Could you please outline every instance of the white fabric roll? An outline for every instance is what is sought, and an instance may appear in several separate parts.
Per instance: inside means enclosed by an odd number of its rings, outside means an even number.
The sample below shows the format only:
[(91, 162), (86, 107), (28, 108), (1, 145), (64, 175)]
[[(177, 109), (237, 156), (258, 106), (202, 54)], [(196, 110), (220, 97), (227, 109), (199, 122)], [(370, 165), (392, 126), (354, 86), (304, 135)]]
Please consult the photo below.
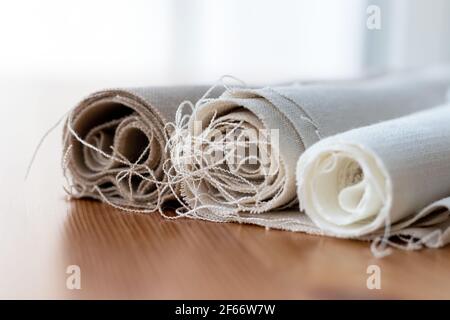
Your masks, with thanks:
[(450, 242), (450, 218), (449, 213), (450, 197), (450, 104), (396, 119), (352, 130), (324, 139), (307, 150), (299, 159), (297, 169), (298, 192), (300, 206), (324, 234), (341, 237), (374, 238), (386, 231), (389, 236), (398, 235), (404, 241), (406, 236), (409, 244), (423, 244), (430, 247), (438, 247)]

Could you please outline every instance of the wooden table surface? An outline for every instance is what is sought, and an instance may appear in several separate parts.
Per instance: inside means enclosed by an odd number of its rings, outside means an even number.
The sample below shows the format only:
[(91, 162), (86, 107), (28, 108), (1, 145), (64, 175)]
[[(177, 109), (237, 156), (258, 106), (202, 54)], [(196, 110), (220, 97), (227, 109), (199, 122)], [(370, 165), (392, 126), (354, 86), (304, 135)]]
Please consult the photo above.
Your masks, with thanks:
[[(412, 252), (396, 251), (389, 257), (379, 260), (372, 257), (367, 243), (327, 238), (261, 228), (256, 226), (233, 224), (218, 224), (189, 220), (167, 221), (156, 214), (146, 215), (127, 214), (95, 201), (84, 200), (70, 201), (64, 196), (60, 166), (60, 127), (48, 137), (39, 153), (30, 176), (25, 182), (23, 177), (34, 147), (43, 133), (81, 97), (98, 86), (93, 84), (13, 80), (0, 83), (1, 150), (0, 183), (0, 298), (56, 298), (60, 299), (83, 298), (149, 298), (153, 299), (180, 298), (185, 299), (208, 298), (232, 299), (247, 298), (295, 299), (302, 298), (450, 298), (450, 248)], [(69, 265), (79, 265), (81, 272), (81, 290), (69, 290), (66, 286), (66, 270)], [(381, 271), (381, 290), (369, 290), (366, 285), (368, 265), (377, 264)]]

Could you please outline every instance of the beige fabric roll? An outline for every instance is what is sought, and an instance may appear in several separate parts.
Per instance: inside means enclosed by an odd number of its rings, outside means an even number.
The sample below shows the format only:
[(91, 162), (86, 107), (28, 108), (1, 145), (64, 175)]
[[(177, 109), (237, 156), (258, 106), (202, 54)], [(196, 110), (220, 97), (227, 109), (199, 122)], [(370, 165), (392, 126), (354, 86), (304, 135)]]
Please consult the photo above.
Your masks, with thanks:
[[(171, 128), (164, 128), (169, 121), (175, 121), (176, 110), (183, 101), (188, 100), (195, 103), (205, 94), (209, 87), (155, 87), (106, 90), (94, 93), (83, 100), (71, 112), (66, 123), (64, 131), (64, 165), (67, 169), (71, 189), (70, 193), (77, 197), (88, 197), (103, 200), (120, 207), (141, 209), (147, 211), (153, 211), (159, 208), (166, 200), (173, 199), (177, 186), (167, 185), (168, 178), (166, 170), (170, 170), (170, 162), (165, 148), (168, 137), (171, 133)], [(216, 89), (211, 96), (218, 96), (220, 90)]]
[[(243, 212), (262, 213), (293, 206), (297, 203), (296, 182), (296, 162), (305, 150), (321, 139), (351, 129), (395, 118), (441, 104), (446, 100), (446, 92), (450, 82), (450, 68), (440, 68), (410, 71), (365, 80), (330, 84), (311, 84), (253, 89), (239, 89), (229, 90), (220, 97), (196, 109), (189, 123), (184, 144), (193, 149), (173, 157), (177, 171), (183, 178), (182, 193), (190, 208), (190, 213), (193, 217), (217, 221), (242, 221)], [(246, 221), (274, 227), (278, 222), (267, 222), (260, 216), (252, 216)], [(239, 148), (258, 151), (255, 157), (231, 155)], [(246, 132), (246, 138), (238, 143), (242, 132)], [(249, 164), (244, 162), (257, 157), (257, 162)], [(275, 212), (270, 214), (275, 221), (280, 217)], [(225, 155), (217, 158), (216, 153)]]

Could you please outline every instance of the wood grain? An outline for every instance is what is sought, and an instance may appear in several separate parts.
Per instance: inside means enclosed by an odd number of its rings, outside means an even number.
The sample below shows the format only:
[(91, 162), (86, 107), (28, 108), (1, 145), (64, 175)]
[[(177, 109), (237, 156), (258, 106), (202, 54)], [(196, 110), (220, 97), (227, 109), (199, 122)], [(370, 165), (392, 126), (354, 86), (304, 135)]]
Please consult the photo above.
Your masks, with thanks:
[[(389, 257), (379, 260), (372, 257), (367, 243), (327, 238), (261, 228), (256, 226), (233, 224), (219, 224), (183, 219), (169, 222), (156, 214), (150, 215), (127, 214), (95, 201), (85, 200), (70, 201), (65, 197), (61, 187), (63, 182), (59, 168), (60, 146), (60, 131), (51, 135), (39, 153), (31, 175), (27, 181), (23, 182), (23, 175), (34, 146), (45, 129), (82, 95), (94, 88), (69, 84), (55, 91), (55, 84), (37, 87), (23, 96), (22, 86), (11, 84), (0, 92), (3, 97), (9, 97), (8, 106), (0, 111), (0, 116), (8, 120), (1, 126), (2, 146), (1, 168), (0, 231), (0, 298), (57, 298), (61, 299), (92, 298), (210, 299), (269, 298), (273, 299), (360, 298), (450, 298), (450, 248), (412, 252), (397, 251)], [(77, 264), (81, 269), (81, 290), (67, 290), (66, 285), (66, 267)], [(367, 266), (377, 264), (381, 269), (381, 290), (367, 290)]]

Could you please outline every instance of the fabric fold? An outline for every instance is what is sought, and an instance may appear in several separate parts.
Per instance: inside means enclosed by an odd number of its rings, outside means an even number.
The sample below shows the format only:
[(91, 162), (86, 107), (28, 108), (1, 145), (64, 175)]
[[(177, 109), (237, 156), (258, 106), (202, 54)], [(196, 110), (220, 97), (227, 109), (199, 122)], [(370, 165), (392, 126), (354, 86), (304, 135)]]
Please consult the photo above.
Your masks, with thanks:
[[(450, 69), (446, 67), (399, 73), (365, 80), (322, 84), (305, 84), (255, 89), (235, 89), (226, 91), (222, 96), (197, 108), (191, 118), (182, 143), (190, 149), (171, 156), (177, 164), (176, 170), (183, 177), (182, 190), (183, 197), (189, 205), (191, 214), (197, 217), (217, 221), (242, 221), (243, 213), (260, 213), (292, 207), (297, 203), (296, 180), (296, 169), (297, 161), (304, 151), (323, 138), (355, 128), (399, 117), (442, 104), (446, 99), (446, 92), (450, 82)], [(361, 191), (362, 186), (355, 186), (353, 191), (342, 195), (341, 202), (349, 207), (354, 206), (354, 195)]]
[[(64, 166), (69, 177), (70, 193), (77, 197), (88, 197), (102, 200), (116, 206), (152, 211), (158, 210), (165, 201), (173, 199), (178, 187), (169, 185), (167, 170), (170, 170), (170, 160), (165, 146), (173, 130), (165, 125), (174, 120), (179, 106), (183, 101), (197, 102), (207, 92), (208, 87), (197, 87), (149, 87), (106, 90), (94, 93), (83, 100), (71, 111), (64, 129)], [(210, 95), (218, 96), (220, 90), (216, 90)]]
[(387, 237), (397, 236), (411, 248), (421, 245), (439, 248), (450, 241), (450, 104), (396, 119), (348, 131), (320, 141), (305, 152), (299, 160), (297, 169), (298, 193), (301, 207), (319, 229), (328, 235), (351, 238), (373, 238), (385, 233)]

